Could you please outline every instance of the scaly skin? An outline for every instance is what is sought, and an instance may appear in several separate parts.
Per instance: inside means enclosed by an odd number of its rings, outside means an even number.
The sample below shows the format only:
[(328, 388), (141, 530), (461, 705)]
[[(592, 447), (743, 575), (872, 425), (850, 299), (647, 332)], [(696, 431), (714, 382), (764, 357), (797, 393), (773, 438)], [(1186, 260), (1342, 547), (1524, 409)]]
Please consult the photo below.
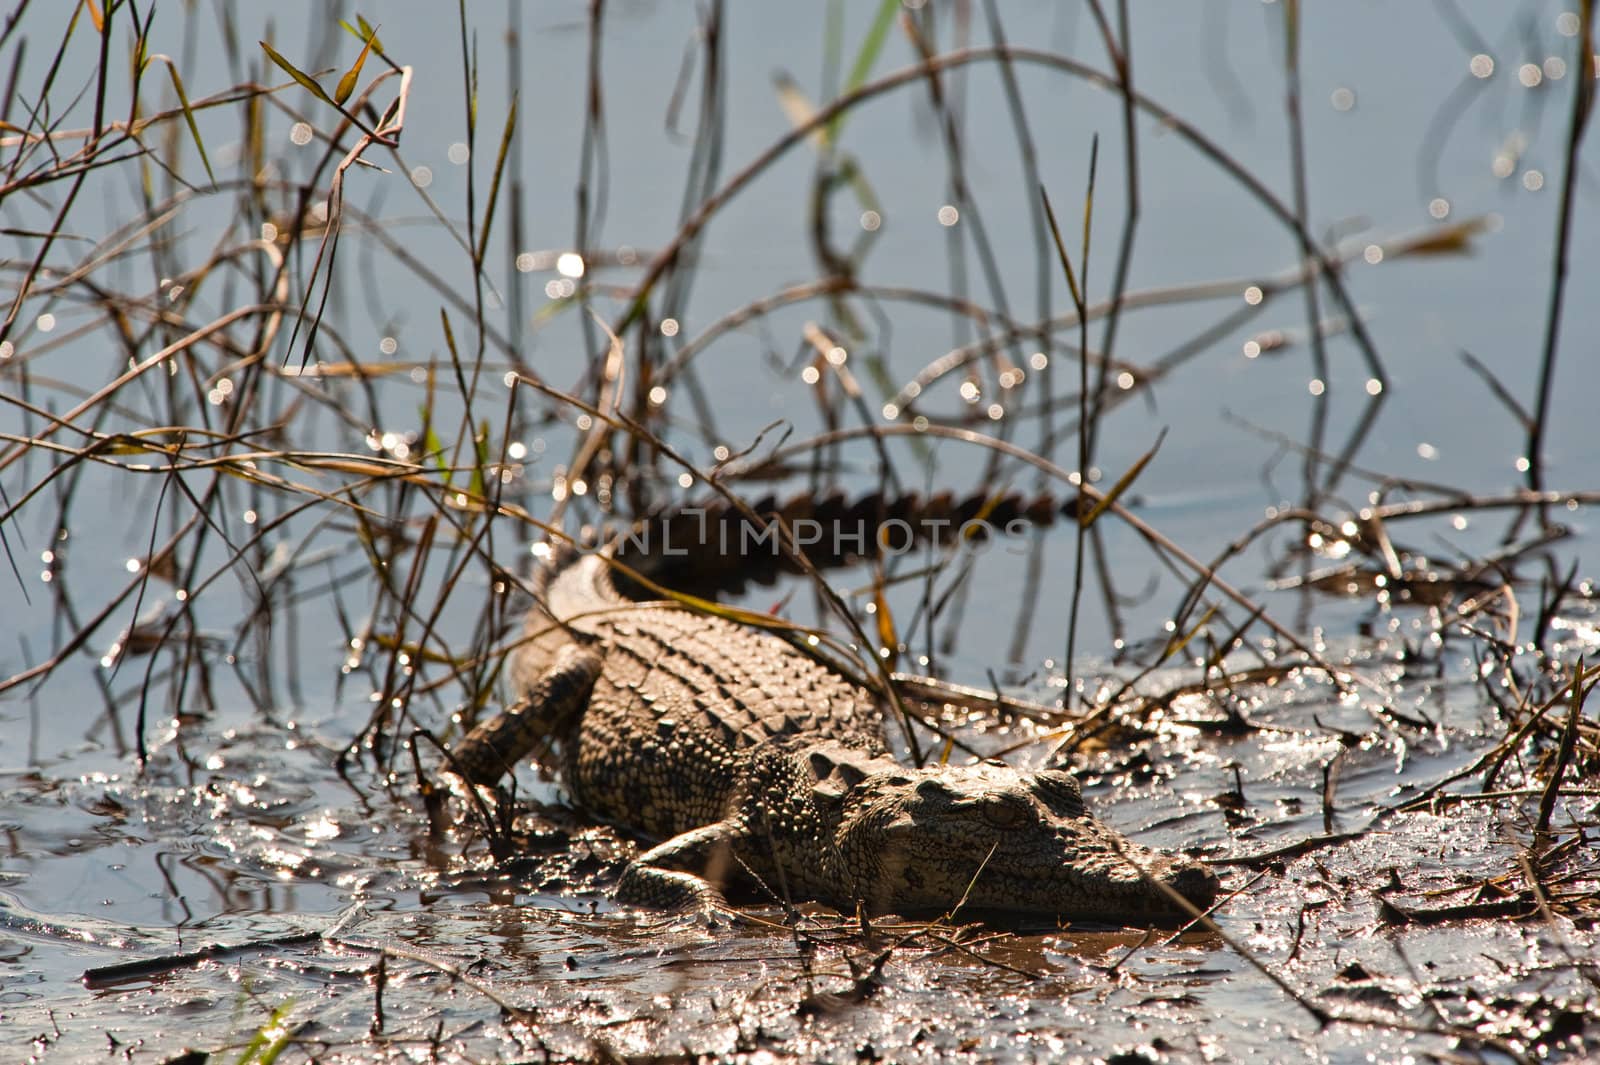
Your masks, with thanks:
[(905, 768), (887, 754), (874, 694), (772, 634), (666, 603), (635, 603), (614, 590), (605, 557), (592, 555), (548, 565), (538, 578), (540, 606), (529, 613), (526, 642), (513, 661), (513, 678), (529, 698), (474, 730), (451, 752), (456, 768), (472, 783), (492, 785), (532, 751), (546, 758), (559, 747), (564, 780), (575, 801), (601, 817), (662, 842), (630, 865), (617, 889), (621, 900), (656, 907), (719, 906), (727, 882), (753, 883), (774, 898), (816, 898), (851, 912), (944, 913), (956, 908), (1035, 917), (1138, 923), (1184, 915), (1160, 884), (1204, 909), (1217, 895), (1217, 878), (1201, 865), (1135, 844), (1087, 813), (1076, 781), (1063, 770), (1020, 771), (998, 764)]

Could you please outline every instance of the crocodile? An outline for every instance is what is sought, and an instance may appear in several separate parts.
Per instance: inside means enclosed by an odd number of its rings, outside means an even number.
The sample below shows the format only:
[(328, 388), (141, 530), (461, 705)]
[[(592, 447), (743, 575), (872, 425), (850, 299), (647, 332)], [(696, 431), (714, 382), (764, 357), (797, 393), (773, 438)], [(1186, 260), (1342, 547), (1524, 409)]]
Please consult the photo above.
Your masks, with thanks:
[(1027, 919), (1149, 924), (1179, 918), (1213, 903), (1219, 880), (1202, 864), (1136, 844), (1089, 814), (1075, 777), (1059, 767), (1024, 771), (996, 762), (910, 768), (889, 754), (879, 699), (870, 688), (767, 628), (664, 600), (650, 601), (618, 591), (614, 545), (596, 552), (556, 549), (536, 570), (524, 635), (508, 664), (512, 681), (525, 697), (471, 730), (450, 752), (451, 767), (470, 784), (493, 786), (529, 754), (558, 771), (580, 808), (655, 842), (626, 867), (615, 890), (619, 902), (653, 908), (723, 910), (725, 888), (737, 883), (775, 900), (815, 899), (848, 912), (915, 914), (981, 913)]

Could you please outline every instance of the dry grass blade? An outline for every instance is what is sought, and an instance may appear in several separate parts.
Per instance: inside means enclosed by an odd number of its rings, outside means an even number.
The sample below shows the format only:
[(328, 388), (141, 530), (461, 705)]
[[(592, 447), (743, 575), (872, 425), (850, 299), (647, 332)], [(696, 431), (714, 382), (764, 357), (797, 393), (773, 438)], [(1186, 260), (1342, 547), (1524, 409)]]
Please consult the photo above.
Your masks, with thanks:
[[(1594, 368), (1556, 358), (1560, 331), (1583, 336), (1595, 310), (1566, 291), (1585, 233), (1576, 191), (1593, 104), (1594, 0), (1537, 19), (1446, 4), (1385, 13), (1451, 33), (1407, 40), (1406, 91), (1446, 97), (1434, 135), (1393, 140), (1403, 108), (1333, 119), (1355, 92), (1315, 89), (1325, 38), (1300, 3), (1248, 23), (1196, 8), (1134, 33), (1128, 0), (1078, 6), (829, 1), (822, 13), (600, 3), (555, 21), (533, 6), (440, 8), (379, 32), (365, 19), (215, 5), (204, 18), (146, 5), (22, 2), (0, 25), (0, 183), (10, 291), (0, 336), (0, 541), (14, 586), (0, 709), (13, 732), (14, 851), (39, 874), (9, 892), (24, 902), (111, 840), (156, 857), (104, 882), (105, 899), (177, 898), (152, 932), (115, 940), (74, 895), (49, 922), (0, 904), (0, 930), (39, 952), (78, 929), (95, 951), (192, 927), (208, 892), (214, 921), (267, 920), (285, 898), (398, 877), (484, 957), (471, 962), (384, 950), (351, 987), (372, 998), (299, 1035), (315, 1053), (535, 1059), (984, 1054), (1111, 1056), (1151, 1002), (1194, 1014), (1161, 1052), (1299, 1053), (1560, 1059), (1592, 1032), (1595, 724), (1594, 588), (1579, 564), (1599, 491), (1542, 488), (1550, 455), (1581, 464), (1591, 441), (1556, 417)], [(1088, 808), (1149, 846), (1239, 873), (1181, 940), (1070, 926), (955, 925), (995, 879), (1010, 836), (969, 835), (933, 922), (809, 907), (813, 869), (762, 867), (739, 933), (639, 918), (601, 904), (636, 844), (565, 801), (575, 781), (518, 789), (602, 732), (547, 728), (505, 787), (452, 796), (434, 780), (563, 635), (527, 611), (529, 595), (572, 590), (526, 569), (602, 544), (629, 603), (582, 614), (673, 611), (687, 635), (638, 667), (692, 677), (712, 617), (779, 637), (837, 671), (908, 778), (1076, 770)], [(295, 1046), (294, 970), (349, 964), (315, 940), (295, 965), (236, 963), (252, 994), (199, 996), (208, 1052), (264, 1062)], [(1429, 225), (1410, 232), (1313, 167), (1330, 121), (1394, 170), (1415, 149)], [(116, 1014), (114, 998), (43, 997), (6, 1006), (62, 1056), (92, 1056), (107, 1030), (168, 1058), (171, 1033)], [(1205, 100), (1164, 96), (1189, 58), (1240, 84), (1277, 85), (1287, 136), (1224, 128)], [(1395, 400), (1351, 292), (1381, 290), (1397, 336), (1425, 327)], [(1463, 399), (1477, 374), (1485, 416), (1442, 421), (1429, 462), (1396, 402)], [(1545, 327), (1542, 364), (1485, 343), (1477, 359), (1440, 333)], [(1545, 255), (1540, 307), (1474, 305), (1469, 293), (1521, 291), (1505, 270)], [(689, 528), (749, 537), (663, 560), (635, 532)], [(1339, 953), (1375, 908), (1401, 972)], [(136, 978), (215, 984), (205, 951), (172, 951)], [(1479, 464), (1490, 423), (1528, 437), (1526, 471)], [(808, 797), (808, 762), (796, 762), (798, 807), (859, 787), (841, 765)], [(1045, 188), (1087, 161), (1081, 209), (1058, 216)], [(1269, 1034), (1235, 1006), (1282, 994), (1299, 1005)], [(423, 999), (446, 982), (462, 993), (448, 1032)], [(124, 840), (132, 800), (174, 811)], [(1392, 71), (1360, 69), (1364, 105), (1396, 87)], [(1199, 48), (1134, 55), (1188, 24)], [(790, 845), (775, 814), (751, 831), (773, 854)], [(696, 691), (712, 725), (742, 694)], [(916, 988), (952, 988), (932, 1030)], [(1231, 950), (1242, 955), (1221, 993), (1203, 975)], [(414, 77), (431, 93), (402, 146)], [(1483, 157), (1513, 194), (1484, 202)], [(1119, 167), (1098, 186), (1098, 129)], [(571, 977), (506, 963), (555, 956)], [(1023, 979), (1033, 1006), (1006, 1012)]]
[(146, 63), (161, 62), (167, 69), (184, 117), (190, 131), (192, 139), (211, 183), (215, 186), (216, 178), (206, 152), (202, 138), (178, 68), (168, 56), (158, 54), (148, 57)]
[(1600, 665), (1586, 676), (1582, 656), (1573, 669), (1570, 709), (1560, 738), (1556, 760), (1540, 802), (1535, 831), (1537, 839), (1547, 835), (1562, 781), (1573, 754), (1583, 707), (1586, 697), (1600, 681)]
[[(1596, 75), (1595, 0), (1581, 0), (1575, 38), (1577, 51), (1573, 81), (1573, 101), (1568, 124), (1555, 245), (1533, 419), (1529, 427), (1526, 449), (1528, 487), (1536, 493), (1544, 488), (1544, 443), (1555, 379), (1555, 365), (1564, 310), (1580, 151), (1594, 107)], [(1540, 521), (1548, 523), (1547, 511), (1540, 507)]]
[(367, 34), (364, 46), (353, 64), (339, 80), (333, 95), (334, 102), (341, 106), (346, 103), (354, 90), (366, 61), (373, 48), (375, 39), (375, 32)]
[(1122, 496), (1133, 484), (1159, 450), (1168, 430), (1164, 429), (1158, 435), (1157, 441), (1119, 478), (1115, 484), (1098, 499), (1086, 514), (1079, 515), (1079, 523), (1085, 527), (1090, 526)]
[(1064, 243), (1047, 190), (1040, 185), (1039, 194), (1045, 210), (1051, 235), (1062, 271), (1068, 284), (1071, 297), (1075, 306), (1081, 309), (1085, 304), (1085, 298), (1078, 285), (1077, 276), (1065, 247)]
[[(1074, 272), (1046, 191), (1041, 186), (1040, 191), (1054, 244), (1076, 308), (1080, 339), (1077, 485), (1080, 489), (1074, 558), (1074, 569), (1064, 662), (1067, 678), (1063, 696), (1063, 709), (1070, 709), (1075, 692), (1074, 675), (1079, 614), (1083, 581), (1085, 554), (1085, 534), (1094, 517), (1085, 517), (1081, 499), (1090, 476), (1092, 455), (1090, 441), (1093, 430), (1090, 421), (1088, 376), (1087, 289), (1094, 194), (1098, 155), (1098, 133), (1092, 139), (1083, 213), (1083, 230), (1081, 252), (1082, 286)], [(1100, 511), (1113, 502), (1103, 498), (1097, 501)]]

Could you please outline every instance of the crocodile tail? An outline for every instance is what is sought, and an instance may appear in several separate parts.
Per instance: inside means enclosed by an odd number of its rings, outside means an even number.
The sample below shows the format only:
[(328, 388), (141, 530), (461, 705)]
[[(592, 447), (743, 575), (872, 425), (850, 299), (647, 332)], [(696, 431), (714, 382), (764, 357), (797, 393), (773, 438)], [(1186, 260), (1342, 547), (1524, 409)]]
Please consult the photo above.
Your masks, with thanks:
[(685, 591), (738, 592), (749, 584), (765, 585), (801, 569), (780, 543), (772, 519), (781, 519), (814, 567), (825, 569), (851, 564), (864, 558), (895, 554), (928, 545), (948, 546), (963, 538), (983, 539), (1018, 531), (1018, 526), (1048, 527), (1059, 514), (1074, 515), (1076, 497), (1061, 503), (1048, 493), (1028, 496), (1016, 492), (974, 493), (959, 498), (947, 491), (930, 494), (875, 492), (852, 499), (837, 490), (825, 493), (803, 492), (781, 501), (771, 494), (750, 503), (747, 512), (722, 499), (660, 510), (614, 539), (616, 558), (662, 583)]

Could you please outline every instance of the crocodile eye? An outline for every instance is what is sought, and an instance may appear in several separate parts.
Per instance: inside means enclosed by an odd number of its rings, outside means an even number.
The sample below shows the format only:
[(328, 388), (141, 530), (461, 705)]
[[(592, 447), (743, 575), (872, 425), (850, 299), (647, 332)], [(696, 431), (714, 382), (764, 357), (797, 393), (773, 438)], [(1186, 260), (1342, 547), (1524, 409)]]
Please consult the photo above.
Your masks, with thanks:
[(981, 807), (982, 816), (988, 824), (997, 828), (1008, 829), (1018, 827), (1027, 818), (1027, 811), (1018, 803), (1004, 799), (996, 798), (984, 802)]
[(1048, 769), (1039, 772), (1034, 776), (1033, 791), (1053, 810), (1072, 816), (1082, 816), (1085, 812), (1080, 786), (1067, 771)]

